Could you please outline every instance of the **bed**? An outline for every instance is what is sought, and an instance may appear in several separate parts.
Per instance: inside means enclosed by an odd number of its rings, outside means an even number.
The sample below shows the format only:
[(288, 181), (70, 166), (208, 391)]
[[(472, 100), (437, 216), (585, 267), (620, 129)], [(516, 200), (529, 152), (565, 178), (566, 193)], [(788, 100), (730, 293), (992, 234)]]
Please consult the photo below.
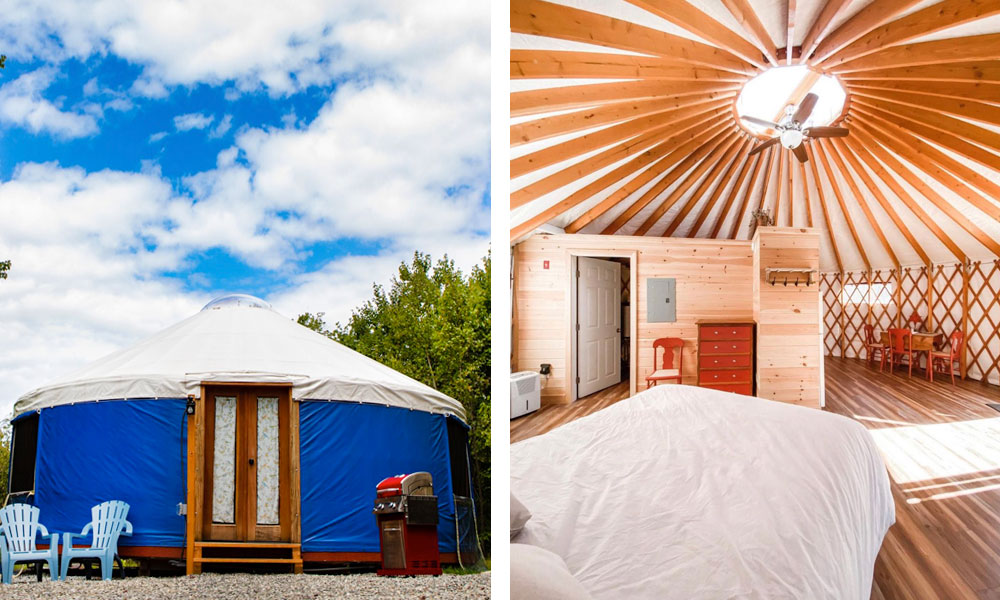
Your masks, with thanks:
[(512, 542), (539, 546), (562, 557), (570, 571), (594, 598), (670, 598), (685, 599), (762, 598), (862, 599), (870, 596), (874, 562), (886, 532), (896, 518), (885, 466), (871, 436), (860, 424), (840, 416), (812, 409), (690, 386), (659, 386), (538, 437), (511, 445), (511, 492), (531, 511), (531, 518)]

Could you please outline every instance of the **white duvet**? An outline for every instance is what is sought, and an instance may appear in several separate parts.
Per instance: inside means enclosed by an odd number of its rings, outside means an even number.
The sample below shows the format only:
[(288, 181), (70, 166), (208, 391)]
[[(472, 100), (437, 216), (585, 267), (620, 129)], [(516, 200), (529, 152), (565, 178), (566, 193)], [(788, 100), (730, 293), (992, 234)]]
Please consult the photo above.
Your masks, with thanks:
[(563, 557), (570, 570), (595, 598), (715, 599), (734, 598), (857, 599), (870, 598), (874, 562), (884, 536), (896, 518), (886, 468), (870, 435), (861, 425), (849, 419), (817, 410), (689, 386), (663, 385), (541, 436), (511, 445), (511, 490), (533, 514), (516, 542), (539, 545)]

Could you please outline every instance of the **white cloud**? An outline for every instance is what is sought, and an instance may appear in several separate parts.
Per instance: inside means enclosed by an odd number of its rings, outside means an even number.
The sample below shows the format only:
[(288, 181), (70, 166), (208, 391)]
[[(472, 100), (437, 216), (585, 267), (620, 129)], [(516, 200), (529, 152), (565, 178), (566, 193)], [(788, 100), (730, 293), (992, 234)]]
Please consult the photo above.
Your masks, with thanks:
[(151, 134), (148, 139), (149, 143), (155, 143), (165, 138), (169, 133), (165, 131), (161, 131)]
[(226, 114), (222, 120), (213, 128), (209, 135), (210, 138), (219, 138), (229, 131), (232, 125), (232, 115)]
[(95, 115), (61, 111), (59, 107), (43, 97), (43, 93), (55, 79), (55, 70), (50, 68), (42, 68), (22, 75), (16, 79), (0, 87), (0, 120), (26, 129), (34, 133), (46, 132), (60, 138), (78, 138), (96, 133), (98, 129)]
[(489, 11), (486, 3), (455, 0), (428, 0), (401, 4), (392, 0), (301, 0), (291, 6), (269, 0), (218, 0), (211, 2), (123, 2), (116, 0), (36, 0), (5, 7), (0, 32), (0, 45), (8, 55), (54, 61), (111, 53), (144, 67), (144, 73), (132, 90), (145, 97), (162, 97), (166, 86), (232, 82), (242, 91), (265, 88), (276, 94), (287, 94), (314, 84), (325, 84), (360, 69), (373, 70), (419, 63), (430, 57), (445, 54), (477, 37), (476, 43), (489, 47)]
[(175, 128), (179, 131), (186, 131), (194, 129), (204, 129), (212, 124), (214, 120), (214, 116), (197, 113), (189, 113), (175, 116), (173, 121)]

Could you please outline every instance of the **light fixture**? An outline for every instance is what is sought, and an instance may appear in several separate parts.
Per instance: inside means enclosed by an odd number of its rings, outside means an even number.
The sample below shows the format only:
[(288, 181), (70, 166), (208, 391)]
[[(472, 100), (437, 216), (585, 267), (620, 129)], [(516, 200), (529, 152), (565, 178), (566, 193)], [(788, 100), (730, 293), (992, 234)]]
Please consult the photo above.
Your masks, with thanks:
[(797, 129), (786, 129), (780, 133), (780, 141), (783, 146), (788, 149), (792, 149), (797, 147), (802, 143), (804, 136), (802, 131)]
[(186, 404), (186, 414), (190, 416), (195, 414), (196, 408), (195, 400), (194, 396), (188, 396)]

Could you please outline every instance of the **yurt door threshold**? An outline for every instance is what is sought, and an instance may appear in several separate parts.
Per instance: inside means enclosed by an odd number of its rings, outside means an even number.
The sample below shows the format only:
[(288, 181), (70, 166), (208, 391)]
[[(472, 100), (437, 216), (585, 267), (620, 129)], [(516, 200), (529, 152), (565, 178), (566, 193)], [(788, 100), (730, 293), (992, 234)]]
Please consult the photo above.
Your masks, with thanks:
[(298, 431), (298, 405), (291, 400), (291, 384), (231, 383), (202, 383), (200, 398), (193, 398), (194, 414), (188, 414), (187, 570), (189, 574), (201, 572), (203, 564), (269, 563), (290, 564), (295, 572), (301, 572)]

